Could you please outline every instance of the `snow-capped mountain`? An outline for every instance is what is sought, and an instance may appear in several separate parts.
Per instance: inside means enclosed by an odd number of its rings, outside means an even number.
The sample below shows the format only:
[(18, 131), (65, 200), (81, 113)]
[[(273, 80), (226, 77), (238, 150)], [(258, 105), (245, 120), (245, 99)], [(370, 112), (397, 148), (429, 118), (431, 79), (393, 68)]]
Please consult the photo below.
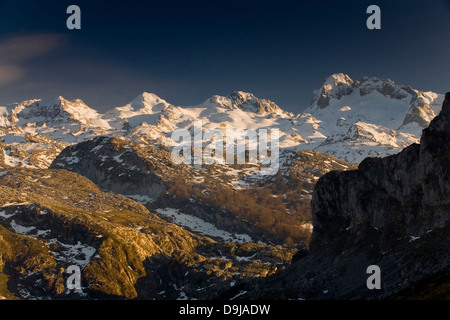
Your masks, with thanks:
[(117, 107), (105, 113), (104, 118), (117, 129), (124, 129), (124, 124), (127, 123), (126, 128), (135, 128), (145, 122), (148, 124), (156, 125), (159, 119), (159, 115), (167, 114), (168, 108), (171, 104), (160, 98), (155, 94), (144, 92), (125, 106)]
[(0, 155), (0, 164), (30, 168), (47, 168), (58, 154), (68, 145), (110, 132), (110, 126), (107, 121), (102, 119), (102, 115), (89, 107), (80, 99), (69, 101), (60, 96), (46, 100), (29, 100), (5, 106), (0, 108), (0, 144), (2, 148)]
[(0, 107), (0, 122), (3, 128), (22, 128), (26, 133), (33, 134), (43, 134), (51, 138), (67, 142), (74, 142), (80, 139), (73, 138), (79, 135), (88, 136), (95, 136), (103, 133), (111, 128), (107, 121), (101, 118), (104, 117), (95, 110), (89, 107), (80, 99), (69, 101), (60, 96), (46, 100), (29, 100), (21, 103), (9, 105), (5, 107)]
[[(331, 154), (343, 160), (358, 163), (368, 156), (383, 156), (395, 153), (410, 144), (418, 142), (422, 131), (440, 110), (443, 99), (443, 95), (432, 92), (423, 92), (404, 85), (398, 85), (391, 80), (366, 77), (359, 81), (354, 81), (346, 74), (334, 74), (327, 78), (319, 89), (314, 91), (311, 104), (303, 113), (295, 115), (282, 109), (275, 103), (269, 100), (257, 98), (253, 94), (240, 91), (233, 92), (228, 96), (214, 95), (199, 105), (191, 106), (175, 106), (154, 94), (144, 92), (124, 106), (117, 107), (103, 114), (89, 107), (80, 98), (70, 101), (61, 97), (45, 100), (29, 100), (0, 108), (0, 125), (2, 129), (1, 136), (15, 135), (44, 136), (60, 143), (69, 144), (81, 142), (100, 135), (120, 135), (136, 141), (152, 141), (168, 146), (173, 146), (177, 143), (170, 138), (175, 129), (192, 129), (195, 121), (201, 121), (203, 130), (216, 129), (279, 129), (280, 149), (301, 150), (312, 149)], [(25, 146), (13, 139), (3, 138), (4, 143), (11, 143), (23, 152), (15, 153), (22, 165), (29, 165), (27, 160), (34, 147)]]
[(389, 79), (380, 79), (373, 77), (366, 77), (359, 81), (354, 81), (348, 76), (344, 74), (336, 74), (327, 78), (320, 89), (314, 91), (311, 104), (305, 111), (301, 117), (315, 120), (317, 131), (327, 137), (312, 148), (319, 151), (328, 153), (342, 159), (353, 162), (359, 162), (368, 156), (382, 156), (395, 153), (412, 143), (419, 143), (421, 132), (440, 111), (444, 96), (433, 92), (423, 92), (404, 85), (398, 85)]
[[(359, 81), (354, 81), (344, 74), (336, 74), (327, 78), (320, 89), (314, 91), (311, 105), (304, 111), (321, 119), (332, 133), (341, 131), (338, 127), (355, 123), (355, 119), (416, 135), (420, 136), (421, 132), (436, 115), (440, 110), (443, 100), (443, 96), (432, 92), (423, 92), (410, 87), (396, 84), (390, 79), (381, 80), (374, 77), (366, 77)], [(339, 120), (337, 124), (334, 120)]]

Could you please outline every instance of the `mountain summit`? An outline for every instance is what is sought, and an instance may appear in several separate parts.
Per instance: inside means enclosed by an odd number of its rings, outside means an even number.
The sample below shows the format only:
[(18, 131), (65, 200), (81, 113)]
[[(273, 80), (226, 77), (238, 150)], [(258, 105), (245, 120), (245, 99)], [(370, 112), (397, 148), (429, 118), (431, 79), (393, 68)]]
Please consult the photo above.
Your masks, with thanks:
[(340, 99), (342, 96), (350, 94), (352, 91), (352, 86), (354, 82), (348, 75), (341, 73), (337, 73), (339, 74), (334, 74), (325, 79), (320, 89), (313, 92), (313, 96), (311, 104), (312, 108), (324, 109), (329, 105), (331, 98)]
[(311, 105), (304, 112), (316, 115), (335, 113), (339, 111), (349, 114), (356, 112), (360, 114), (361, 120), (393, 129), (420, 136), (420, 133), (439, 112), (443, 101), (443, 96), (432, 92), (426, 92), (414, 89), (409, 86), (399, 85), (389, 79), (380, 79), (376, 77), (365, 77), (359, 81), (354, 81), (347, 75), (340, 73), (326, 78), (320, 89), (314, 91)]
[(108, 124), (103, 120), (101, 119), (101, 115), (95, 110), (87, 106), (81, 99), (77, 99), (70, 101), (59, 96), (57, 97), (45, 100), (39, 100), (27, 105), (17, 114), (19, 121), (14, 125), (22, 126), (33, 122), (36, 126), (59, 124), (65, 125), (72, 124), (83, 126), (103, 127), (107, 128)]
[(330, 76), (323, 83), (322, 87), (314, 92), (311, 104), (302, 115), (303, 119), (313, 118), (316, 124), (316, 131), (327, 137), (313, 148), (348, 161), (359, 162), (368, 156), (381, 156), (395, 153), (412, 143), (418, 143), (422, 131), (440, 110), (444, 96), (433, 92), (426, 92), (414, 89), (409, 86), (399, 85), (389, 79), (381, 79), (374, 77), (366, 77), (356, 82), (343, 73)]
[(225, 97), (223, 96), (215, 95), (211, 97), (199, 106), (213, 106), (231, 109), (239, 109), (245, 112), (254, 113), (260, 116), (265, 116), (269, 115), (276, 116), (287, 116), (291, 117), (294, 115), (280, 108), (277, 104), (272, 101), (265, 99), (261, 99), (257, 98), (254, 94), (246, 92), (240, 91), (236, 91)]

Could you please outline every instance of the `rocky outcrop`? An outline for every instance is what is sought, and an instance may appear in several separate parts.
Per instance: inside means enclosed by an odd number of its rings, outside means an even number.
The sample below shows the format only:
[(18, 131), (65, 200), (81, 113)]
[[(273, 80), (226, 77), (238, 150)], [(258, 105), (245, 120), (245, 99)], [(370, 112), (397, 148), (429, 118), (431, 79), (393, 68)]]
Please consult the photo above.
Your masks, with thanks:
[(165, 191), (166, 187), (161, 178), (155, 174), (155, 169), (157, 165), (148, 158), (141, 156), (133, 147), (138, 146), (130, 141), (120, 137), (115, 138), (107, 137), (100, 137), (75, 145), (68, 147), (61, 152), (51, 165), (50, 168), (63, 168), (81, 174), (97, 184), (101, 189), (126, 195), (144, 195), (154, 199), (161, 193)]

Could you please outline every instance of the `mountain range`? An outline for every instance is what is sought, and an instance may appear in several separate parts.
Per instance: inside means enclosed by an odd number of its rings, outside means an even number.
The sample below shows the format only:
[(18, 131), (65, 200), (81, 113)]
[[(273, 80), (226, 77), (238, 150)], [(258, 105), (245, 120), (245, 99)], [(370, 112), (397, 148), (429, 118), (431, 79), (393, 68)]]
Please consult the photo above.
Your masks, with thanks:
[(280, 130), (280, 148), (286, 150), (316, 150), (349, 162), (358, 163), (368, 156), (383, 156), (396, 153), (408, 145), (419, 142), (421, 132), (440, 110), (443, 99), (443, 94), (419, 91), (408, 86), (398, 85), (391, 80), (368, 77), (356, 82), (344, 74), (334, 74), (326, 79), (320, 88), (314, 91), (311, 105), (298, 115), (286, 111), (270, 100), (260, 99), (249, 93), (238, 91), (225, 97), (215, 95), (196, 106), (176, 106), (151, 93), (143, 93), (124, 106), (117, 107), (103, 114), (89, 107), (80, 99), (69, 101), (61, 97), (44, 100), (29, 100), (0, 107), (0, 141), (5, 147), (0, 159), (3, 164), (20, 165), (27, 168), (46, 168), (57, 154), (67, 145), (82, 142), (98, 136), (121, 136), (136, 141), (151, 141), (168, 147), (176, 145), (169, 135), (176, 129), (190, 129), (195, 121), (202, 121), (203, 130), (214, 129), (269, 129), (276, 128)]
[[(450, 97), (397, 84), (390, 80), (368, 77), (355, 81), (345, 74), (334, 74), (326, 79), (318, 90), (314, 91), (311, 103), (300, 115), (285, 111), (274, 102), (240, 91), (224, 96), (215, 95), (197, 106), (175, 106), (152, 93), (143, 93), (124, 106), (116, 107), (103, 114), (89, 107), (80, 99), (69, 101), (61, 97), (44, 100), (29, 100), (0, 107), (0, 299), (228, 299), (259, 298), (296, 299), (383, 298), (390, 297), (424, 279), (447, 271), (448, 208), (447, 193), (448, 128)], [(195, 121), (201, 121), (203, 129), (279, 129), (279, 171), (273, 175), (261, 175), (262, 163), (186, 165), (173, 163), (170, 152), (176, 144), (171, 135), (177, 128), (193, 132)], [(377, 263), (390, 272), (382, 291), (369, 293), (359, 283), (366, 275), (359, 266)], [(81, 268), (81, 290), (67, 290), (65, 269), (74, 264)], [(397, 259), (410, 268), (402, 272), (392, 272)]]

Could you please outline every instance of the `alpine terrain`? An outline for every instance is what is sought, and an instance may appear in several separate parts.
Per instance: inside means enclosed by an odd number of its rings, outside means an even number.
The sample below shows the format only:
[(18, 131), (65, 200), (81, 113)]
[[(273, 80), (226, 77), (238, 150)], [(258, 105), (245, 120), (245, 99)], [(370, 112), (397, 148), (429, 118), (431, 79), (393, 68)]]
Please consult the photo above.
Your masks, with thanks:
[[(224, 96), (214, 95), (196, 106), (175, 106), (154, 94), (144, 92), (124, 106), (116, 107), (103, 114), (89, 107), (80, 98), (70, 101), (60, 97), (45, 100), (33, 99), (0, 107), (0, 299), (227, 299), (244, 298), (317, 299), (409, 297), (411, 286), (423, 281), (432, 283), (448, 274), (449, 257), (448, 242), (448, 205), (450, 97), (397, 84), (390, 80), (368, 77), (355, 81), (345, 74), (334, 74), (326, 79), (318, 90), (314, 91), (311, 103), (300, 115), (285, 111), (274, 102), (240, 91)], [(234, 129), (236, 139), (225, 144), (226, 152), (238, 150), (234, 158), (244, 157), (244, 161), (231, 163), (198, 161), (195, 147), (205, 156), (211, 139), (210, 130), (225, 135)], [(246, 149), (239, 154), (239, 141), (247, 141), (249, 128), (260, 134), (279, 130), (279, 155), (274, 144), (268, 143), (267, 159), (259, 152), (256, 162), (250, 161), (250, 151)], [(184, 132), (200, 139), (199, 145), (187, 145), (194, 155), (192, 162), (178, 163), (173, 160), (173, 151), (180, 143), (173, 132)], [(383, 273), (382, 290), (368, 290), (365, 284), (368, 265), (378, 265)], [(73, 289), (68, 284), (71, 265), (80, 268), (80, 287)], [(262, 174), (275, 160), (277, 164), (274, 174)], [(449, 293), (442, 286), (432, 292)]]

